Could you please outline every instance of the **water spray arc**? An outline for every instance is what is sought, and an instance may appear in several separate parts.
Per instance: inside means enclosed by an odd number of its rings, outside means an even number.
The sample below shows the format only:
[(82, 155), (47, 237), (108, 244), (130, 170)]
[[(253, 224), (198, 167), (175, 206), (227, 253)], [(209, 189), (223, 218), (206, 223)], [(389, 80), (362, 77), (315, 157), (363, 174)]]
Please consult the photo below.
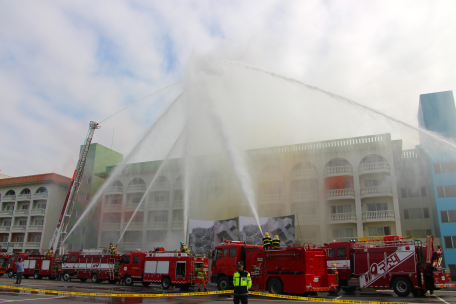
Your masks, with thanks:
[(184, 127), (180, 134), (169, 151), (165, 159), (163, 160), (154, 176), (148, 187), (145, 191), (143, 196), (142, 197), (130, 219), (124, 229), (118, 241), (117, 242), (116, 246), (119, 244), (133, 219), (139, 209), (141, 205), (144, 201), (151, 188), (155, 182), (156, 180), (160, 175), (166, 163), (178, 144), (181, 140), (186, 132), (185, 125)]
[(305, 83), (292, 78), (287, 77), (271, 72), (239, 63), (222, 60), (221, 59), (220, 63), (228, 64), (238, 66), (255, 71), (259, 72), (294, 83), (301, 85), (309, 89), (329, 96), (334, 99), (345, 102), (349, 104), (363, 109), (374, 114), (375, 114), (399, 124), (419, 132), (421, 134), (428, 136), (441, 142), (448, 145), (454, 149), (456, 149), (456, 144), (455, 144), (436, 134), (422, 128), (413, 126), (407, 123), (383, 113), (379, 111), (337, 94), (333, 93)]

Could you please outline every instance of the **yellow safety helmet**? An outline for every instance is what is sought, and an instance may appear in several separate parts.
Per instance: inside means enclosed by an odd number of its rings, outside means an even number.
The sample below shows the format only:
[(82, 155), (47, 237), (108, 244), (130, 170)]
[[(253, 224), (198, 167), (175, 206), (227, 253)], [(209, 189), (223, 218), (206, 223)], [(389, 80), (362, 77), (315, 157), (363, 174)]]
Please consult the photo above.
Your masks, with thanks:
[(265, 234), (265, 237), (269, 237), (269, 233), (267, 231)]
[(276, 237), (274, 238), (279, 239), (279, 236), (277, 235), (274, 236)]

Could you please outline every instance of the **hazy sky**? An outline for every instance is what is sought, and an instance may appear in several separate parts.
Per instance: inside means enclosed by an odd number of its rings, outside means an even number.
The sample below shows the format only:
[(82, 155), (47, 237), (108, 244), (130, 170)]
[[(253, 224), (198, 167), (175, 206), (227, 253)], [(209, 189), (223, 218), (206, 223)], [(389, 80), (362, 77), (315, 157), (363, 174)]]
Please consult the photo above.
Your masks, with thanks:
[[(124, 106), (184, 77), (191, 53), (242, 62), (306, 82), (347, 97), (415, 125), (420, 94), (449, 90), (456, 88), (456, 47), (454, 37), (456, 30), (455, 1), (239, 1), (93, 1), (0, 1), (0, 173), (16, 176), (54, 172), (70, 176), (76, 164), (79, 146), (83, 143), (90, 120), (100, 121)], [(94, 140), (110, 148), (114, 132), (113, 148), (126, 154), (125, 147), (135, 140), (163, 109), (167, 96), (166, 94), (152, 100), (140, 110), (133, 108), (112, 120), (96, 132)]]

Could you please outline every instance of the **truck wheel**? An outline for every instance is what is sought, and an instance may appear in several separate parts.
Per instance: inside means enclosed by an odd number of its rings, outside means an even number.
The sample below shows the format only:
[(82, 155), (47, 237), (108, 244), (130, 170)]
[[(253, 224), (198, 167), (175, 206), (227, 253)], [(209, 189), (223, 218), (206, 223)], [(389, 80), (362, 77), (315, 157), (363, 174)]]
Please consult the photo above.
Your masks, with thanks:
[(330, 295), (337, 295), (338, 293), (341, 289), (341, 288), (339, 285), (336, 290), (330, 291), (329, 292)]
[(96, 273), (94, 273), (91, 275), (91, 279), (92, 283), (100, 283), (100, 279), (99, 281), (98, 276)]
[(65, 281), (69, 281), (70, 277), (69, 273), (67, 272), (66, 271), (63, 275), (63, 280)]
[(393, 289), (396, 294), (401, 297), (407, 297), (410, 293), (412, 290), (412, 285), (410, 281), (407, 277), (397, 277), (393, 282)]
[(132, 280), (131, 276), (126, 276), (124, 279), (126, 285), (128, 286), (132, 286), (134, 283), (133, 278)]
[(12, 272), (11, 269), (8, 273), (8, 278), (13, 278), (14, 276), (13, 270)]
[(34, 275), (34, 279), (42, 279), (42, 278), (37, 270), (36, 272), (35, 270)]
[(171, 285), (171, 281), (169, 277), (163, 277), (162, 280), (161, 284), (163, 289), (163, 290), (167, 290), (169, 289)]
[(283, 291), (283, 286), (281, 281), (277, 278), (272, 278), (268, 285), (268, 289), (269, 293), (274, 294), (281, 294)]
[(142, 285), (145, 287), (147, 287), (152, 283), (148, 282), (142, 282)]
[(87, 280), (87, 278), (80, 278), (81, 283), (82, 282), (86, 282)]
[(356, 291), (356, 287), (343, 287), (342, 290), (346, 293), (352, 293)]
[(225, 276), (220, 277), (217, 281), (217, 286), (218, 290), (227, 290), (229, 285), (228, 278)]

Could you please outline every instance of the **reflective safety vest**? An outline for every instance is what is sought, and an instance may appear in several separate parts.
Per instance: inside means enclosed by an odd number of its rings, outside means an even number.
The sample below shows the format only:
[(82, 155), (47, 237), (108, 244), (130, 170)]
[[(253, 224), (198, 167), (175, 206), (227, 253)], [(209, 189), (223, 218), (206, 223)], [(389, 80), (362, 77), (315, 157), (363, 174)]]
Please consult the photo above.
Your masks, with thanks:
[(242, 295), (246, 295), (248, 294), (248, 290), (251, 288), (252, 284), (251, 278), (249, 272), (245, 271), (240, 272), (238, 271), (234, 273), (233, 278), (234, 293), (237, 294)]
[(199, 269), (197, 272), (197, 279), (202, 279), (203, 281), (206, 277), (206, 272), (205, 272), (203, 268), (203, 270)]
[(264, 237), (263, 240), (263, 245), (264, 247), (271, 246), (272, 241), (270, 237)]
[(278, 239), (273, 239), (272, 244), (274, 248), (280, 248), (280, 240)]

